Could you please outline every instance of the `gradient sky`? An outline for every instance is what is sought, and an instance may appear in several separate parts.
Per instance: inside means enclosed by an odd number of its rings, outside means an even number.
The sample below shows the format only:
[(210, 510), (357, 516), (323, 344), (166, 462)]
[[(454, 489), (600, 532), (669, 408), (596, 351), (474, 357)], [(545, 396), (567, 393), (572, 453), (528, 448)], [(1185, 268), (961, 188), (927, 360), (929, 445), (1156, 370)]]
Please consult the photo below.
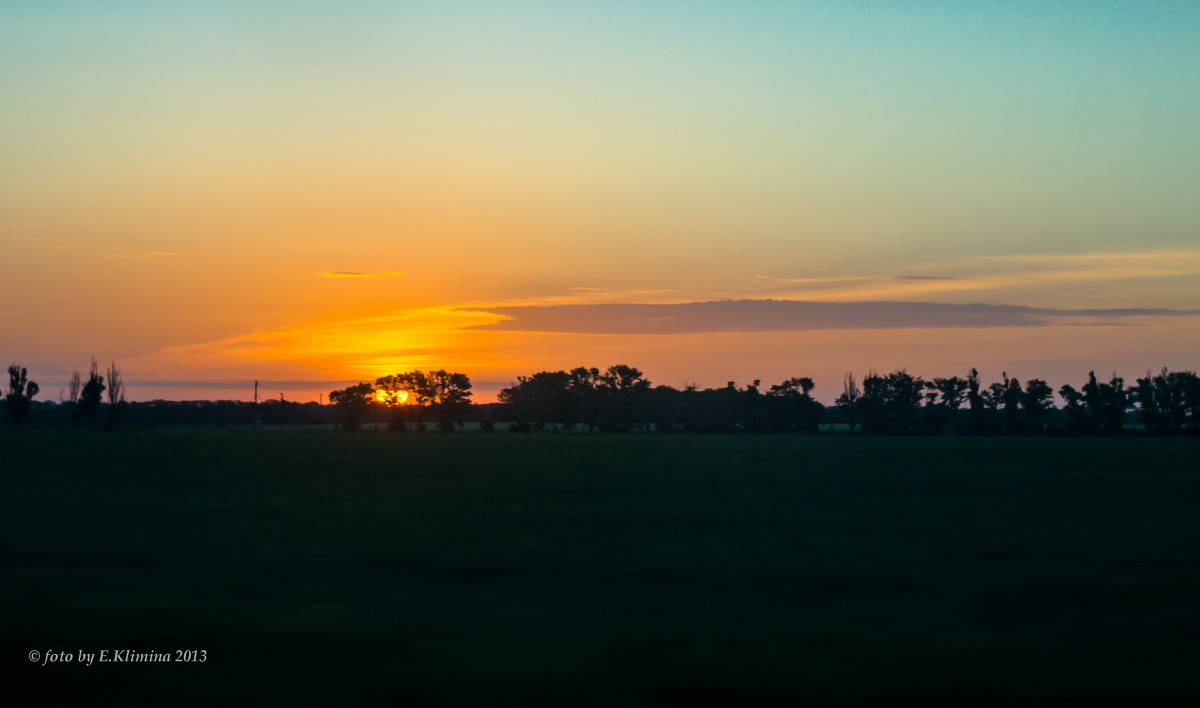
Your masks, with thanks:
[[(837, 396), (842, 371), (900, 368), (929, 377), (979, 371), (1079, 385), (1090, 369), (1135, 377), (1162, 366), (1195, 370), (1200, 346), (1200, 114), (1200, 4), (1193, 2), (1042, 2), (606, 3), (0, 3), (0, 356), (26, 365), (52, 400), (73, 369), (116, 358), (135, 398), (249, 398), (253, 378), (303, 401), (334, 385), (420, 367), (465, 371), (485, 390), (538, 370), (627, 363), (644, 369), (655, 383), (712, 385), (813, 375), (823, 400)], [(838, 328), (775, 312), (779, 300), (860, 303)], [(740, 332), (710, 306), (656, 310), (651, 320), (617, 322), (602, 305), (675, 305), (735, 299)], [(965, 321), (930, 303), (1034, 307), (1023, 321)], [(912, 303), (895, 321), (872, 302)]]

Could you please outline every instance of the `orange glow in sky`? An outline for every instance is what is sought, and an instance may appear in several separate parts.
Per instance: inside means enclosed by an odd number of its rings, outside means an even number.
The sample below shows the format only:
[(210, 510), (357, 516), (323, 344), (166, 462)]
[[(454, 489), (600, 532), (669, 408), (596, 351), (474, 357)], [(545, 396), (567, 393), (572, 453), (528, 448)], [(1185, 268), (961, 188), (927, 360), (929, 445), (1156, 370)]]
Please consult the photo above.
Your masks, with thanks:
[(397, 391), (394, 395), (383, 389), (376, 389), (375, 396), (376, 401), (389, 405), (402, 405), (406, 403), (409, 397), (408, 391)]

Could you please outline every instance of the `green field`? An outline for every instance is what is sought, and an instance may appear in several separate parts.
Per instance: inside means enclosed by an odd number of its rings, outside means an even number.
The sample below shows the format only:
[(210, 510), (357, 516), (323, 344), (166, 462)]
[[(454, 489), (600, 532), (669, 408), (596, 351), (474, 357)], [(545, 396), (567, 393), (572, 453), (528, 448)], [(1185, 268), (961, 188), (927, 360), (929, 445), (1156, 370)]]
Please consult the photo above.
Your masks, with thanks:
[[(3, 596), (7, 702), (19, 705), (236, 703), (643, 705), (857, 703), (913, 697), (973, 704), (1058, 703), (1067, 698), (1130, 703), (1200, 701), (1200, 439), (1018, 439), (738, 436), (403, 434), (266, 431), (26, 432), (0, 434), (5, 531)], [(28, 652), (206, 650), (204, 664), (34, 664)]]

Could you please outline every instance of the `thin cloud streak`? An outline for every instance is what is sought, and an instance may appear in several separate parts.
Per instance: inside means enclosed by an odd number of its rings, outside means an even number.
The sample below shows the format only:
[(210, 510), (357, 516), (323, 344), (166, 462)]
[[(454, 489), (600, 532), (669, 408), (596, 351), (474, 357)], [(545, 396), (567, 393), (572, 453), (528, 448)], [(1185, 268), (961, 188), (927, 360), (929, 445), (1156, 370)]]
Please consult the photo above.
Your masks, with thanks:
[[(135, 377), (128, 385), (144, 388), (203, 388), (221, 390), (238, 390), (253, 389), (255, 379), (168, 379), (138, 378), (135, 372), (128, 372)], [(294, 389), (317, 389), (349, 386), (361, 382), (361, 379), (295, 379), (291, 380), (269, 379), (258, 379), (258, 385), (264, 392), (273, 388)], [(485, 388), (498, 388), (512, 385), (510, 380), (472, 380), (473, 386)]]
[(915, 276), (866, 274), (831, 277), (795, 277), (757, 276), (758, 281), (767, 281), (767, 287), (751, 287), (749, 291), (760, 296), (833, 301), (857, 301), (896, 298), (916, 298), (942, 294), (998, 291), (1034, 287), (1200, 276), (1200, 250), (1163, 251), (1091, 254), (1021, 254), (972, 257), (935, 262), (912, 264), (911, 268), (925, 274)]
[(1145, 308), (1089, 309), (1072, 310), (1003, 305), (914, 302), (858, 302), (848, 303), (766, 299), (698, 302), (675, 304), (641, 304), (631, 303), (493, 307), (479, 310), (505, 319), (470, 326), (474, 329), (493, 331), (655, 335), (670, 334), (871, 329), (1033, 327), (1070, 324), (1122, 323), (1129, 318), (1198, 315), (1200, 311)]
[[(254, 379), (168, 379), (138, 378), (135, 372), (129, 372), (129, 376), (133, 377), (129, 385), (147, 388), (203, 388), (223, 390), (236, 390), (253, 389)], [(257, 381), (264, 391), (276, 387), (288, 389), (309, 388), (321, 388), (351, 385), (359, 382), (352, 380), (281, 380), (261, 379)]]
[(325, 271), (321, 273), (321, 277), (330, 278), (345, 278), (349, 279), (364, 278), (383, 278), (400, 277), (405, 274), (401, 272), (392, 272), (372, 273), (360, 272), (338, 271)]

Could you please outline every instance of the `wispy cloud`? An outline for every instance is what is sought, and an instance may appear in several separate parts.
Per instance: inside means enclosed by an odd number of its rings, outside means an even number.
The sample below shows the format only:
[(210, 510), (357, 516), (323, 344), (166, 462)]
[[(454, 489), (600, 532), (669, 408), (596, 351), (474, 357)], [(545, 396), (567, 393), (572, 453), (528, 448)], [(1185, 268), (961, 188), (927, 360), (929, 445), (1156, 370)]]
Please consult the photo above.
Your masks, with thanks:
[(914, 302), (822, 302), (765, 299), (697, 302), (674, 304), (639, 304), (635, 303), (492, 307), (481, 310), (504, 318), (471, 326), (475, 329), (509, 331), (584, 334), (627, 334), (650, 335), (708, 333), (875, 329), (1015, 327), (1038, 327), (1077, 324), (1126, 324), (1131, 318), (1200, 315), (1200, 310), (1180, 310), (1137, 308), (1111, 309), (1058, 309), (1003, 305)]
[(374, 273), (343, 271), (323, 271), (320, 277), (331, 278), (347, 278), (351, 279), (358, 278), (384, 278), (399, 277), (405, 274), (401, 272), (388, 272)]
[(1053, 254), (1005, 254), (977, 256), (961, 259), (970, 261), (1015, 262), (1043, 264), (1083, 264), (1110, 263), (1127, 264), (1135, 262), (1147, 265), (1184, 261), (1195, 265), (1200, 262), (1200, 249), (1156, 249), (1158, 250)]
[[(129, 384), (145, 387), (176, 388), (203, 388), (225, 390), (244, 390), (253, 388), (254, 379), (169, 379), (139, 378)], [(351, 380), (275, 380), (263, 379), (258, 382), (263, 389), (277, 387), (289, 389), (302, 388), (325, 388), (350, 385), (358, 382)]]
[(866, 275), (854, 275), (827, 277), (788, 277), (765, 275), (757, 275), (755, 278), (776, 283), (783, 283), (797, 285), (820, 285), (861, 282), (880, 278), (880, 276)]
[(859, 274), (830, 277), (793, 277), (766, 275), (757, 276), (757, 283), (747, 287), (746, 295), (837, 301), (922, 298), (943, 294), (990, 293), (1015, 292), (1035, 287), (1146, 280), (1176, 277), (1200, 276), (1200, 250), (1179, 250), (1085, 254), (1015, 254), (969, 257), (911, 264), (905, 269), (921, 273), (917, 275), (880, 274)]

